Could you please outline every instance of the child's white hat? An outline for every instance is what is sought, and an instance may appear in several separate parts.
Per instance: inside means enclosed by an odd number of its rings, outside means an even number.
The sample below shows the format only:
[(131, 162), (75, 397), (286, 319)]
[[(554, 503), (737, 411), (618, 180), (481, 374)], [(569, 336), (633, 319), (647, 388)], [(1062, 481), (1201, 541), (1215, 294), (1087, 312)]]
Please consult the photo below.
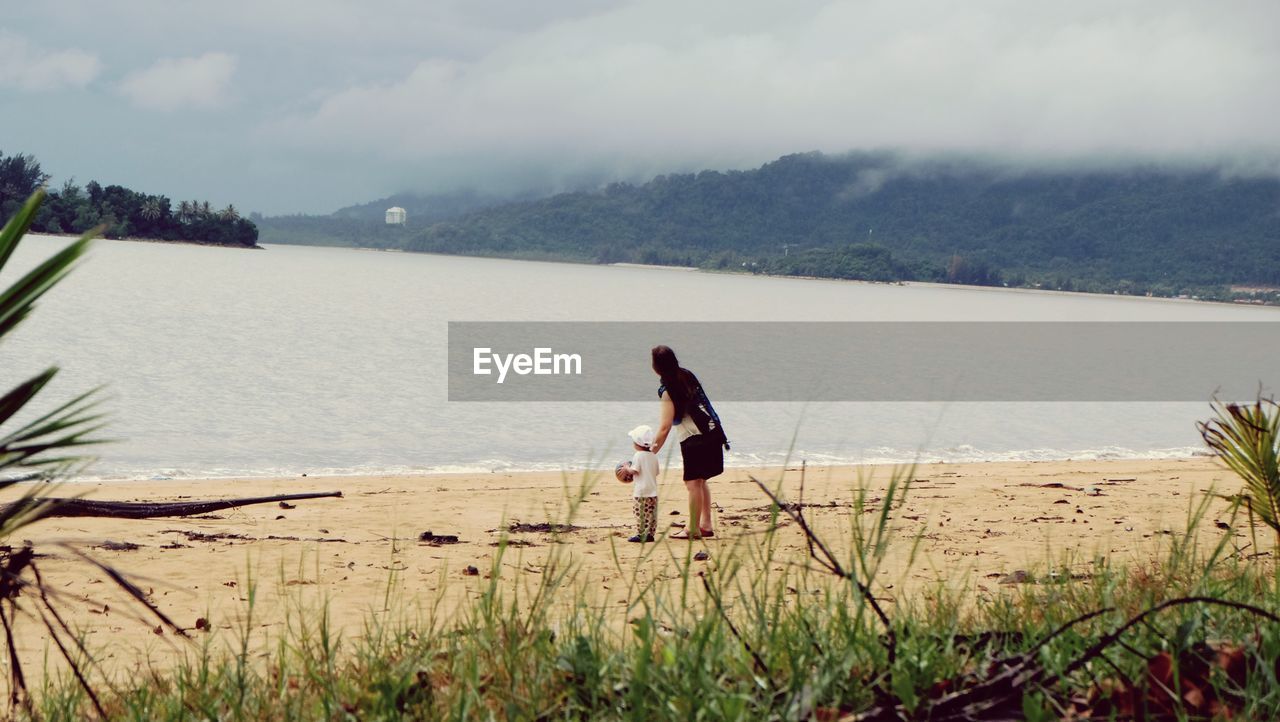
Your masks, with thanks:
[(651, 446), (655, 439), (655, 433), (651, 427), (647, 425), (640, 425), (628, 432), (628, 435), (634, 443), (646, 447)]

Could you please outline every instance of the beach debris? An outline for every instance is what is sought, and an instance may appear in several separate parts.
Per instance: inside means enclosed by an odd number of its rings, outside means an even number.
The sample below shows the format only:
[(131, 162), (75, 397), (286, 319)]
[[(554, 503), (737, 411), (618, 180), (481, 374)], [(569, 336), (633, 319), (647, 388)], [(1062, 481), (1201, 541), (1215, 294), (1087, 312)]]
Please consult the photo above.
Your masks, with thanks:
[(285, 515), (278, 515), (273, 519), (276, 520), (283, 520), (287, 518)]
[(705, 561), (709, 559), (709, 553), (705, 551), (699, 551), (693, 555), (693, 559), (696, 561)]
[(1102, 491), (1100, 487), (1094, 486), (1089, 486), (1085, 491), (1086, 495), (1093, 496), (1098, 496), (1102, 495)]
[(681, 514), (681, 513), (677, 508), (676, 510), (672, 510), (669, 515), (673, 516), (677, 516)]
[(997, 583), (1004, 585), (1034, 583), (1034, 577), (1027, 570), (1015, 570), (1014, 572), (1004, 575), (999, 578)]
[[(746, 511), (757, 512), (771, 512), (775, 510), (786, 512), (796, 512), (800, 511), (804, 508), (837, 508), (843, 505), (839, 502), (833, 499), (823, 503), (813, 503), (783, 502), (780, 504), (773, 504), (750, 508)], [(880, 499), (872, 499), (867, 503), (877, 503)]]
[(135, 502), (103, 501), (79, 498), (44, 498), (34, 502), (19, 502), (0, 507), (0, 515), (13, 513), (19, 510), (37, 511), (43, 517), (102, 517), (132, 519), (142, 519), (172, 516), (189, 516), (244, 506), (290, 500), (342, 497), (342, 491), (334, 491), (201, 501), (165, 502)]
[(295, 509), (297, 505), (287, 503), (286, 501), (279, 501), (279, 507), (286, 510)]
[(419, 537), (419, 542), (433, 546), (440, 546), (450, 544), (456, 544), (460, 543), (458, 535), (436, 535), (432, 532), (428, 530), (423, 532)]
[(463, 569), (462, 574), (466, 576), (479, 576), (479, 570), (473, 565), (468, 565)]
[(203, 631), (207, 632), (211, 630), (210, 624), (206, 618), (201, 617), (196, 620), (194, 627), (196, 630)]
[(575, 525), (544, 522), (534, 524), (518, 522), (513, 522), (508, 528), (508, 532), (513, 533), (545, 533), (558, 534), (574, 532), (582, 528)]
[(1024, 487), (1056, 489), (1063, 489), (1075, 491), (1081, 491), (1081, 488), (1072, 486), (1059, 482), (1036, 483), (1032, 482), (1017, 483), (1017, 486)]
[(195, 531), (171, 529), (161, 531), (161, 533), (176, 533), (184, 535), (188, 541), (193, 541), (206, 542), (240, 540), (243, 541), (257, 541), (253, 538), (242, 534), (220, 532), (211, 534)]
[[(161, 533), (172, 533), (184, 535), (188, 541), (196, 542), (237, 541), (257, 541), (261, 540), (274, 541), (303, 541), (323, 543), (346, 543), (346, 539), (338, 538), (302, 538), (294, 536), (283, 536), (271, 535), (261, 538), (253, 537), (242, 534), (221, 532), (215, 533), (205, 533), (197, 531), (174, 529), (161, 530)], [(166, 549), (185, 548), (187, 545), (175, 544), (161, 546)]]
[(141, 548), (138, 544), (126, 541), (122, 542), (107, 540), (100, 544), (93, 546), (96, 548), (108, 551), (133, 551)]
[(285, 536), (269, 535), (261, 539), (269, 541), (303, 541), (323, 543), (346, 543), (347, 540), (340, 538), (302, 538), (294, 536)]
[(494, 547), (499, 547), (504, 545), (510, 547), (536, 547), (540, 545), (530, 541), (521, 539), (509, 539), (509, 538), (489, 543), (489, 546)]

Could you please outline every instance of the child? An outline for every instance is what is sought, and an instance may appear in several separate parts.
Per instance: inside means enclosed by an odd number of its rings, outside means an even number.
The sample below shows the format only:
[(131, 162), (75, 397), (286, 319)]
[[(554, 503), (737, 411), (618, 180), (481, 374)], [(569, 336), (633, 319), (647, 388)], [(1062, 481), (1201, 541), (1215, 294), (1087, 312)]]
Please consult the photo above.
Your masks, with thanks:
[(655, 540), (657, 517), (657, 497), (658, 491), (657, 480), (659, 468), (657, 455), (649, 449), (654, 439), (654, 432), (648, 425), (641, 425), (632, 430), (628, 434), (636, 451), (631, 461), (618, 464), (615, 470), (615, 477), (622, 483), (633, 483), (633, 510), (636, 517), (638, 533), (631, 537), (627, 541), (636, 543), (651, 542)]

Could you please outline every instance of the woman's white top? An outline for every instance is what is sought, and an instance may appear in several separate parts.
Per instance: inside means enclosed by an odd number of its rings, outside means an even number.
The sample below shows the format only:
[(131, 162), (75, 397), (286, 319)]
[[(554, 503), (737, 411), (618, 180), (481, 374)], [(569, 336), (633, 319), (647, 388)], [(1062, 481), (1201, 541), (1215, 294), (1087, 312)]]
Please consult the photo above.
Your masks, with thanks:
[(689, 414), (685, 414), (680, 423), (673, 427), (676, 432), (677, 442), (682, 442), (691, 437), (701, 433)]
[[(673, 431), (675, 432), (677, 444), (691, 437), (700, 434), (700, 430), (694, 422), (689, 414), (686, 413), (679, 424), (673, 424)], [(665, 389), (661, 392), (669, 397)]]

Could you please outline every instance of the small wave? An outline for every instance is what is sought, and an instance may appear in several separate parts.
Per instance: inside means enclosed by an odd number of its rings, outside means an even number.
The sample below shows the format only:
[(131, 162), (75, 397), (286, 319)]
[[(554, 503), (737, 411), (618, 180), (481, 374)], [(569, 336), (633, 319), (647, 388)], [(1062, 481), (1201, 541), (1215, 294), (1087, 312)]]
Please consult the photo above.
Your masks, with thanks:
[[(1079, 449), (1040, 448), (1017, 450), (986, 450), (967, 445), (928, 450), (871, 447), (854, 453), (836, 453), (803, 449), (756, 452), (729, 451), (724, 461), (728, 468), (772, 467), (803, 462), (818, 466), (879, 465), (922, 463), (968, 463), (1045, 461), (1148, 460), (1205, 456), (1209, 453), (1202, 447), (1181, 447), (1138, 449), (1111, 446)], [(78, 482), (131, 481), (160, 481), (245, 478), (279, 479), (309, 477), (380, 476), (398, 477), (434, 474), (487, 474), (533, 472), (578, 472), (602, 469), (612, 465), (599, 459), (584, 459), (568, 462), (535, 462), (490, 458), (472, 462), (435, 465), (380, 465), (299, 467), (267, 466), (252, 468), (219, 467), (200, 469), (167, 468), (149, 469), (103, 469), (71, 480)], [(679, 454), (662, 455), (673, 468), (681, 468)]]

